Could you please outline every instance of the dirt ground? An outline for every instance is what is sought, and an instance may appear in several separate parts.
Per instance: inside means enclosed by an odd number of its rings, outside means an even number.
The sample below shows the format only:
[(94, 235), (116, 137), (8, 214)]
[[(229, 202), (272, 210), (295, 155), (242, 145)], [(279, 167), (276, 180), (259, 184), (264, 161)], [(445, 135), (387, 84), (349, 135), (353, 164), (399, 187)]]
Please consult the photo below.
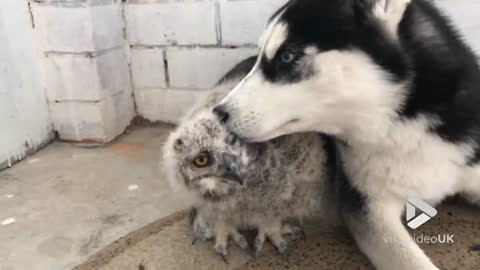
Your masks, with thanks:
[[(255, 269), (267, 270), (298, 269), (312, 270), (323, 269), (335, 270), (348, 269), (364, 270), (373, 269), (367, 260), (356, 247), (354, 242), (342, 227), (329, 227), (322, 224), (321, 220), (312, 220), (305, 225), (307, 236), (306, 240), (292, 240), (289, 245), (289, 253), (285, 256), (278, 254), (270, 244), (258, 258), (252, 258), (248, 251), (242, 250), (231, 244), (230, 252), (226, 263), (214, 254), (212, 241), (193, 245), (186, 212), (179, 212), (169, 217), (161, 219), (118, 240), (94, 256), (89, 260), (74, 270), (125, 270), (129, 269), (148, 270), (193, 270), (203, 269), (207, 270), (234, 269), (240, 270)], [(446, 234), (453, 235), (454, 243), (442, 244), (421, 244), (422, 247), (437, 265), (442, 269), (449, 269), (476, 270), (480, 269), (480, 251), (475, 251), (471, 248), (480, 242), (480, 220), (479, 209), (468, 206), (457, 202), (446, 204), (439, 208), (439, 215), (418, 229), (411, 231), (412, 237), (425, 236), (433, 236)]]

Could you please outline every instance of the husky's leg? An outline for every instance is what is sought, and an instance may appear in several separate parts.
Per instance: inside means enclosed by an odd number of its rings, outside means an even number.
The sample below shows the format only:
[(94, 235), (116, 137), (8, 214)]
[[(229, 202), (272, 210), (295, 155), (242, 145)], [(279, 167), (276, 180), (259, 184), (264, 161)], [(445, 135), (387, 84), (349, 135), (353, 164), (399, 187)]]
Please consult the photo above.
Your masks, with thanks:
[(464, 197), (470, 202), (475, 205), (480, 206), (480, 189), (478, 192), (474, 192), (474, 191), (464, 193)]
[(347, 207), (342, 209), (342, 213), (349, 229), (353, 235), (360, 249), (365, 253), (377, 270), (439, 270), (414, 241), (400, 220), (404, 206), (402, 202), (396, 201), (368, 201), (363, 208), (355, 208)]
[(480, 175), (475, 175), (471, 178), (467, 180), (469, 181), (468, 185), (463, 193), (464, 197), (470, 202), (475, 205), (480, 206)]
[(464, 197), (470, 202), (478, 206), (480, 206), (480, 165), (476, 165), (475, 167), (472, 167), (466, 170), (464, 177), (462, 178), (462, 182), (463, 186), (461, 192)]

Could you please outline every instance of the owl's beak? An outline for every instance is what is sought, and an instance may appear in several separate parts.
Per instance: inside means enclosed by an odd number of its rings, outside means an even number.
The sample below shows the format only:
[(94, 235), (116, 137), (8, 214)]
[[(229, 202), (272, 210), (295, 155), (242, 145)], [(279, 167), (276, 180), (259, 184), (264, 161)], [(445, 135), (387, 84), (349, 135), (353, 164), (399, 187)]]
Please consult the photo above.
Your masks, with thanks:
[(222, 155), (225, 168), (226, 168), (226, 178), (233, 181), (238, 183), (243, 186), (243, 181), (240, 174), (240, 170), (238, 164), (237, 164), (235, 156), (231, 155), (232, 154), (223, 153)]

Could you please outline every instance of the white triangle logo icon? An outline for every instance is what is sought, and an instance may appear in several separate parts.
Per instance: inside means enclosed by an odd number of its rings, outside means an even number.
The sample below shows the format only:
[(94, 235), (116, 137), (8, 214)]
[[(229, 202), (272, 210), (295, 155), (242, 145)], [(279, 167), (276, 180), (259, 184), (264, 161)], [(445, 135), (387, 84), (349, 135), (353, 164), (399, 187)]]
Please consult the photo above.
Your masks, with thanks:
[[(407, 203), (406, 208), (406, 216), (407, 226), (413, 229), (416, 229), (437, 215), (437, 210), (422, 200), (414, 198), (410, 198)], [(420, 213), (417, 215), (416, 209), (420, 210)]]

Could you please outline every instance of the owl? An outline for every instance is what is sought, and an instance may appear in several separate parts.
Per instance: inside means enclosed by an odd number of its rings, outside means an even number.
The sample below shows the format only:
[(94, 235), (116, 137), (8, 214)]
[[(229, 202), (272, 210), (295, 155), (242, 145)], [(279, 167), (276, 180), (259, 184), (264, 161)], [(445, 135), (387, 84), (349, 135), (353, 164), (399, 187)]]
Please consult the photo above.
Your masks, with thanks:
[(331, 174), (328, 168), (325, 137), (316, 133), (306, 133), (283, 136), (264, 143), (245, 143), (228, 132), (212, 112), (213, 106), (235, 86), (247, 73), (252, 67), (255, 59), (251, 58), (244, 61), (227, 74), (215, 88), (187, 114), (180, 124), (170, 135), (163, 149), (163, 165), (169, 181), (179, 198), (190, 201), (196, 213), (193, 219), (193, 231), (194, 239), (206, 240), (215, 237), (215, 250), (218, 255), (224, 256), (228, 255), (227, 244), (231, 238), (242, 248), (246, 249), (248, 244), (245, 238), (239, 231), (253, 229), (258, 232), (253, 244), (253, 253), (258, 254), (267, 238), (282, 254), (287, 251), (288, 245), (284, 235), (297, 233), (301, 230), (291, 220), (300, 221), (320, 212), (325, 193), (330, 182)]

